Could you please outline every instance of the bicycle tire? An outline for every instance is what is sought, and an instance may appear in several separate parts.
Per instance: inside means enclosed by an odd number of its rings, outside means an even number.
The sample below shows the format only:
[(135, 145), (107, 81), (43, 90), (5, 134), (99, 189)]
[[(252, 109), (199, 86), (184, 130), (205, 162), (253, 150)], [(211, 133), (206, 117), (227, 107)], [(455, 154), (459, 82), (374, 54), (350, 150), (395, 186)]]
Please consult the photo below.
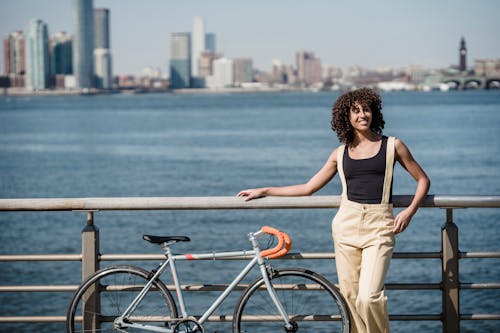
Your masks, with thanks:
[[(114, 327), (113, 320), (125, 310), (150, 278), (150, 272), (138, 267), (130, 266), (111, 266), (95, 273), (85, 280), (74, 295), (67, 312), (66, 329), (67, 333), (95, 332), (110, 331), (124, 332)], [(173, 318), (177, 318), (177, 307), (171, 294), (163, 282), (157, 279), (151, 288), (137, 307), (131, 314), (130, 320), (141, 324), (162, 323), (162, 327), (170, 327), (174, 325)], [(95, 292), (96, 286), (98, 286), (98, 302), (96, 306), (96, 311), (87, 306), (84, 312), (83, 300), (88, 300)], [(139, 331), (128, 327), (127, 332), (137, 332)], [(85, 313), (87, 319), (85, 325), (82, 320)]]
[(233, 318), (233, 333), (295, 332), (336, 333), (349, 333), (350, 328), (348, 308), (338, 289), (325, 278), (317, 273), (304, 269), (291, 268), (274, 271), (270, 277), (279, 299), (294, 325), (292, 330), (287, 331), (283, 321), (265, 287), (264, 279), (260, 277), (245, 290), (236, 307)]

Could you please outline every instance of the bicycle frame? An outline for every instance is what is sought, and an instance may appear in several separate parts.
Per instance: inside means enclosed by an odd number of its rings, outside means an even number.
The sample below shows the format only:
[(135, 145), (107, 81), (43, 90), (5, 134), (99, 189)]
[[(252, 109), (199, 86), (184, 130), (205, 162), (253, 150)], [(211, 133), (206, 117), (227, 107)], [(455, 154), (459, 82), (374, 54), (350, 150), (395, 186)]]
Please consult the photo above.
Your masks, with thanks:
[(166, 243), (162, 245), (167, 259), (158, 267), (153, 276), (121, 316), (114, 321), (124, 328), (128, 327), (157, 332), (171, 333), (172, 329), (149, 325), (140, 324), (128, 322), (126, 319), (135, 309), (142, 300), (151, 287), (154, 281), (159, 278), (169, 265), (180, 309), (181, 319), (185, 319), (189, 318), (186, 310), (183, 296), (178, 277), (175, 263), (179, 260), (193, 260), (223, 258), (227, 258), (251, 255), (254, 256), (247, 265), (234, 279), (203, 314), (198, 321), (201, 325), (208, 320), (208, 319), (234, 289), (247, 275), (256, 265), (258, 265), (267, 290), (272, 300), (281, 316), (286, 327), (290, 329), (291, 325), (287, 313), (278, 298), (268, 276), (265, 262), (261, 255), (261, 252), (257, 238), (264, 233), (260, 231), (248, 235), (254, 249), (250, 251), (220, 252), (195, 254), (172, 255), (170, 248), (171, 243)]

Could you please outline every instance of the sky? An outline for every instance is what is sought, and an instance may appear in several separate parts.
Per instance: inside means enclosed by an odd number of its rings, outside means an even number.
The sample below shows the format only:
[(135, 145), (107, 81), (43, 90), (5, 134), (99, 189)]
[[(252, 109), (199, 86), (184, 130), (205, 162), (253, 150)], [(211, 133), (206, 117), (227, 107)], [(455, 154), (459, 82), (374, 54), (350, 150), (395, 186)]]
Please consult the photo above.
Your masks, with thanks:
[[(146, 67), (159, 68), (164, 75), (168, 73), (170, 32), (191, 32), (193, 17), (202, 16), (205, 22), (205, 30), (216, 34), (217, 51), (229, 58), (248, 57), (253, 59), (254, 67), (263, 70), (270, 70), (273, 59), (279, 60), (284, 64), (295, 65), (295, 53), (300, 50), (313, 51), (322, 63), (343, 68), (354, 64), (373, 69), (384, 67), (403, 67), (409, 65), (421, 65), (427, 68), (442, 68), (458, 64), (458, 50), (461, 37), (465, 37), (468, 50), (468, 66), (472, 66), (474, 59), (487, 58), (500, 58), (500, 1), (494, 0), (364, 0), (311, 0), (307, 1), (285, 0), (254, 0), (250, 1), (228, 0), (197, 1), (193, 0), (94, 0), (94, 8), (110, 8), (111, 32), (111, 48), (113, 56), (113, 70), (115, 74), (138, 74)], [(24, 30), (31, 19), (41, 19), (48, 24), (49, 35), (59, 31), (73, 32), (71, 8), (72, 0), (0, 0), (0, 33), (3, 38), (7, 33), (17, 30)], [(3, 51), (0, 67), (3, 73)]]

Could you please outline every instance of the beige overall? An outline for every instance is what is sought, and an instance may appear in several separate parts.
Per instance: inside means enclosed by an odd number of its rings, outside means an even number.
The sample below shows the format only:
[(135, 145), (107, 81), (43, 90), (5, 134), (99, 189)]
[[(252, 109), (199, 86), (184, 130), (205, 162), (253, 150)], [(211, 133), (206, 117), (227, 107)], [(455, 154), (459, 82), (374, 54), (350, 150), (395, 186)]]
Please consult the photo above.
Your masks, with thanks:
[(389, 323), (387, 309), (387, 299), (384, 293), (384, 282), (392, 255), (395, 241), (393, 230), (393, 205), (389, 204), (394, 161), (394, 138), (390, 137), (387, 141), (386, 167), (382, 199), (381, 204), (362, 204), (347, 200), (347, 186), (343, 168), (344, 145), (339, 148), (337, 158), (338, 171), (343, 187), (341, 204), (337, 213), (332, 222), (332, 232), (334, 241), (336, 265), (341, 293), (342, 293), (348, 304), (351, 316), (351, 332), (362, 333), (389, 332)]

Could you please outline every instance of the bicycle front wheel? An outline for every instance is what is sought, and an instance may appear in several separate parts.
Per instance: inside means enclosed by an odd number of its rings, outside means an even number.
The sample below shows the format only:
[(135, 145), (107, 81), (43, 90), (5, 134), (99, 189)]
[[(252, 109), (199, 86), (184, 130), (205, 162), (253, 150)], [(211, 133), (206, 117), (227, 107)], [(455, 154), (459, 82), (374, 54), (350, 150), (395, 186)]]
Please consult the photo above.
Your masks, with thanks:
[[(67, 313), (66, 329), (68, 333), (95, 332), (140, 332), (135, 328), (120, 329), (119, 325), (114, 325), (114, 320), (124, 312), (150, 279), (149, 272), (140, 268), (131, 266), (114, 266), (96, 272), (85, 281), (75, 293)], [(137, 307), (126, 320), (127, 321), (139, 324), (155, 325), (163, 327), (170, 327), (170, 320), (177, 317), (177, 309), (171, 294), (161, 281), (156, 280)]]
[(309, 270), (301, 269), (286, 269), (273, 272), (270, 278), (279, 300), (283, 306), (294, 328), (287, 330), (283, 320), (269, 294), (266, 288), (263, 278), (258, 279), (246, 289), (235, 310), (233, 321), (233, 332), (238, 333), (300, 332), (329, 333), (349, 333), (349, 318), (347, 306), (338, 289), (322, 276)]

